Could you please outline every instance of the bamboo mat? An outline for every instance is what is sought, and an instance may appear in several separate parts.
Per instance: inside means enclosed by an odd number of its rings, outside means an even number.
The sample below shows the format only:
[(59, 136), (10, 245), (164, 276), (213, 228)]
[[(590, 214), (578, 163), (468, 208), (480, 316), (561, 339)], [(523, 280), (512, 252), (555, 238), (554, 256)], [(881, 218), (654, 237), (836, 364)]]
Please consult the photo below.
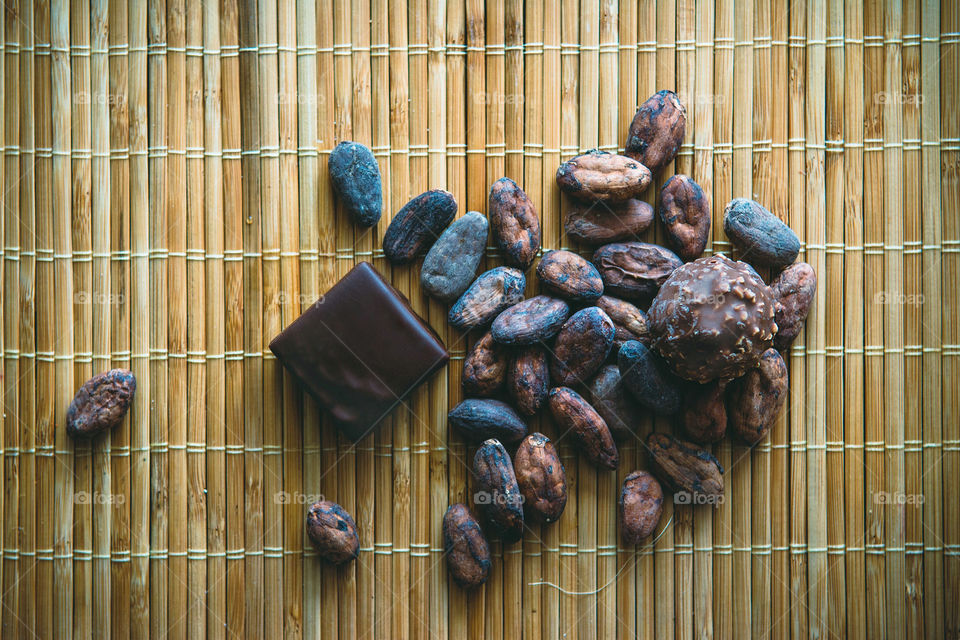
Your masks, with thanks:
[[(916, 1), (663, 0), (279, 0), (6, 0), (2, 23), (2, 309), (3, 397), (0, 585), (2, 637), (115, 637), (531, 638), (960, 637), (960, 306), (960, 3)], [(492, 577), (482, 591), (466, 594), (447, 580), (439, 522), (449, 503), (470, 500), (469, 449), (446, 428), (445, 414), (459, 399), (465, 339), (445, 324), (446, 308), (420, 295), (417, 267), (390, 268), (379, 243), (391, 215), (411, 196), (434, 186), (450, 189), (463, 211), (486, 209), (486, 188), (504, 174), (522, 184), (542, 215), (545, 249), (571, 246), (563, 235), (556, 166), (582, 149), (620, 149), (637, 104), (664, 87), (677, 90), (688, 109), (687, 137), (672, 171), (693, 175), (713, 201), (713, 250), (730, 251), (720, 225), (723, 207), (734, 196), (754, 196), (796, 229), (821, 282), (806, 330), (790, 352), (791, 398), (770, 438), (752, 450), (728, 440), (714, 448), (726, 472), (726, 500), (719, 506), (666, 505), (663, 533), (652, 548), (623, 548), (616, 533), (615, 500), (624, 475), (647, 464), (640, 441), (624, 445), (618, 472), (599, 472), (561, 438), (571, 497), (557, 525), (530, 528), (519, 545), (496, 546)], [(265, 345), (357, 262), (371, 259), (443, 336), (454, 358), (375, 434), (350, 448), (282, 370)], [(375, 233), (354, 228), (334, 203), (326, 169), (329, 150), (343, 138), (370, 145), (384, 175), (385, 215)], [(92, 445), (72, 442), (63, 430), (67, 406), (83, 380), (110, 367), (131, 367), (139, 380), (135, 403), (125, 424)], [(304, 511), (319, 495), (337, 501), (355, 516), (361, 534), (361, 557), (343, 569), (324, 566), (304, 539)], [(530, 425), (556, 438), (557, 428), (544, 416)], [(671, 427), (658, 419), (641, 425), (640, 434)]]

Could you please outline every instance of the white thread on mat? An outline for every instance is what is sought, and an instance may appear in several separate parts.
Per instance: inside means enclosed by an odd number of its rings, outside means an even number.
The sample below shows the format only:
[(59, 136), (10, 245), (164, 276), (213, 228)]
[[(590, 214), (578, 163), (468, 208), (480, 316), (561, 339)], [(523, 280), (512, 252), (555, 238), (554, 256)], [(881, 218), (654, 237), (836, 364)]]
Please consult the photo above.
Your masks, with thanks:
[[(574, 596), (593, 595), (597, 594), (616, 582), (617, 580), (628, 564), (624, 563), (623, 567), (604, 585), (594, 590), (578, 592), (579, 591), (569, 591), (550, 581), (540, 581), (528, 583), (528, 586), (547, 586), (552, 587), (565, 594)], [(672, 514), (661, 531), (651, 542), (635, 550), (633, 555), (640, 555), (645, 551), (654, 547), (659, 540), (670, 526), (673, 520)], [(562, 551), (560, 555), (577, 555), (574, 553), (564, 553)], [(575, 545), (561, 544), (561, 546), (573, 546)], [(608, 555), (607, 552), (599, 555)], [(609, 555), (615, 555), (614, 553), (610, 553)]]

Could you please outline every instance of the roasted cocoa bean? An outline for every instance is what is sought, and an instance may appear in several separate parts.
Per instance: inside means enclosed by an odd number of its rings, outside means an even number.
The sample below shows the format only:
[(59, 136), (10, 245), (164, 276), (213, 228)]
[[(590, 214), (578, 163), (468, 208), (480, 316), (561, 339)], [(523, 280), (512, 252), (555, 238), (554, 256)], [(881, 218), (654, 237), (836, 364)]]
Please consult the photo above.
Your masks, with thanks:
[(545, 253), (537, 267), (537, 275), (547, 289), (559, 296), (578, 303), (585, 303), (593, 301), (603, 293), (603, 282), (595, 266), (577, 254), (567, 250), (555, 250)]
[(403, 264), (411, 261), (421, 253), (431, 247), (456, 214), (457, 204), (452, 194), (443, 190), (430, 190), (413, 198), (394, 216), (383, 237), (382, 248), (385, 255), (392, 264)]
[(355, 224), (364, 227), (371, 227), (377, 224), (382, 214), (382, 186), (378, 163), (370, 149), (360, 143), (345, 141), (338, 144), (329, 156), (328, 165), (332, 185), (344, 208)]
[(632, 121), (625, 145), (625, 155), (635, 159), (642, 163), (655, 173), (673, 160), (684, 138), (687, 112), (674, 91), (662, 90), (652, 96), (640, 106)]
[(491, 567), (491, 555), (489, 545), (480, 525), (467, 506), (461, 503), (449, 506), (443, 518), (442, 528), (444, 540), (444, 547), (448, 570), (451, 576), (460, 587), (467, 589), (478, 587), (488, 580)]
[(516, 304), (501, 312), (494, 321), (491, 328), (493, 339), (502, 344), (514, 346), (528, 345), (553, 338), (570, 315), (570, 307), (564, 300), (544, 295), (539, 295)]
[(522, 536), (524, 523), (523, 510), (523, 497), (519, 489), (510, 456), (502, 444), (497, 439), (487, 439), (475, 453), (473, 470), (477, 486), (473, 501), (483, 512), (494, 528), (500, 532), (505, 542), (518, 541)]
[(121, 423), (133, 399), (136, 389), (136, 380), (133, 372), (125, 369), (113, 369), (98, 374), (86, 381), (77, 392), (67, 411), (66, 420), (66, 430), (68, 435), (75, 438), (91, 438), (104, 431), (109, 430)]
[(556, 339), (551, 362), (551, 378), (555, 384), (562, 385), (584, 384), (604, 362), (612, 349), (615, 332), (614, 326), (607, 314), (597, 307), (588, 307), (573, 314), (562, 327)]
[(762, 354), (759, 365), (731, 384), (727, 405), (728, 416), (731, 428), (747, 443), (754, 444), (762, 440), (767, 434), (783, 407), (787, 396), (788, 386), (788, 370), (782, 357), (776, 349), (770, 348)]
[(783, 221), (757, 202), (744, 198), (737, 198), (728, 203), (724, 213), (724, 231), (734, 245), (740, 252), (740, 258), (754, 266), (764, 266), (776, 269), (789, 265), (795, 261), (801, 248), (798, 237)]
[(480, 275), (461, 296), (451, 308), (448, 315), (448, 322), (457, 329), (468, 330), (485, 326), (494, 320), (498, 314), (507, 308), (522, 301), (526, 284), (524, 274), (515, 268), (505, 267), (496, 267)]
[(638, 341), (628, 341), (620, 349), (618, 356), (618, 363), (624, 386), (639, 403), (653, 412), (663, 415), (673, 415), (679, 411), (684, 394), (685, 383), (672, 373), (667, 365), (660, 356)]
[(525, 515), (542, 522), (549, 523), (556, 521), (563, 512), (567, 498), (565, 471), (554, 446), (547, 437), (540, 433), (534, 433), (527, 436), (520, 444), (514, 457), (514, 467), (519, 488), (524, 498)]
[(625, 478), (619, 500), (621, 536), (627, 546), (637, 545), (655, 531), (662, 515), (664, 498), (661, 486), (654, 476), (645, 471), (634, 471)]
[(541, 347), (531, 346), (519, 350), (509, 367), (507, 377), (507, 391), (518, 411), (523, 415), (532, 416), (537, 413), (542, 406), (548, 395), (550, 382), (548, 361), (546, 353)]
[(681, 421), (688, 438), (695, 442), (703, 444), (713, 443), (722, 439), (726, 432), (727, 426), (727, 416), (724, 401), (724, 394), (726, 387), (726, 381), (717, 380), (703, 385), (692, 384), (687, 386), (687, 391), (681, 414)]
[(673, 271), (684, 263), (673, 251), (657, 245), (639, 242), (610, 243), (601, 247), (593, 254), (593, 261), (602, 277), (605, 293), (629, 300), (648, 301), (656, 294), (660, 287)]
[(618, 365), (605, 365), (589, 383), (589, 393), (592, 405), (604, 420), (615, 439), (622, 440), (634, 435), (641, 425), (642, 417), (642, 411), (635, 401), (626, 391), (622, 383)]
[(702, 254), (708, 241), (711, 224), (710, 203), (700, 186), (690, 176), (678, 174), (671, 177), (664, 185), (661, 191), (661, 200), (659, 215), (665, 226), (670, 245), (680, 258), (687, 261), (696, 259)]
[(631, 303), (606, 295), (598, 298), (594, 304), (606, 312), (615, 326), (614, 349), (618, 350), (626, 341), (637, 340), (649, 346), (649, 327), (646, 313)]
[(442, 234), (426, 255), (421, 269), (420, 280), (423, 292), (443, 302), (450, 302), (460, 296), (472, 282), (486, 246), (489, 222), (482, 214), (472, 211), (453, 222)]
[(619, 202), (638, 197), (650, 184), (651, 174), (648, 168), (635, 160), (595, 149), (564, 162), (555, 174), (558, 187), (571, 197), (582, 202)]
[(540, 249), (541, 243), (541, 230), (538, 215), (532, 202), (524, 191), (511, 178), (503, 177), (493, 183), (490, 189), (488, 201), (488, 210), (496, 241), (508, 264), (525, 269), (530, 265)]
[(527, 426), (510, 405), (495, 399), (465, 399), (448, 413), (448, 423), (460, 432), (469, 441), (476, 442), (491, 438), (495, 438), (508, 442), (514, 442), (524, 437), (527, 433)]
[(572, 208), (568, 210), (565, 216), (565, 232), (577, 242), (593, 245), (600, 245), (613, 242), (635, 239), (650, 226), (654, 213), (651, 205), (641, 200), (629, 199), (619, 203), (597, 203), (587, 204), (574, 202)]
[(686, 492), (691, 503), (694, 496), (702, 496), (710, 498), (718, 498), (724, 492), (723, 468), (713, 455), (691, 443), (680, 440), (662, 433), (651, 433), (646, 442), (653, 470), (664, 483), (674, 492)]
[(549, 402), (552, 416), (562, 432), (569, 430), (575, 435), (585, 456), (596, 465), (615, 470), (619, 463), (619, 455), (612, 435), (606, 423), (597, 411), (575, 391), (567, 387), (558, 387), (551, 390)]
[(322, 558), (335, 565), (343, 564), (354, 559), (358, 556), (360, 543), (355, 522), (349, 513), (338, 504), (328, 501), (319, 501), (310, 506), (307, 515), (307, 534)]
[(817, 276), (812, 267), (804, 262), (796, 262), (785, 269), (772, 281), (770, 288), (776, 303), (775, 321), (778, 329), (774, 337), (774, 347), (780, 351), (785, 351), (800, 333), (811, 308), (817, 287)]
[(477, 341), (464, 360), (462, 383), (465, 395), (472, 396), (487, 396), (494, 395), (503, 386), (510, 357), (505, 348), (495, 342), (489, 331)]

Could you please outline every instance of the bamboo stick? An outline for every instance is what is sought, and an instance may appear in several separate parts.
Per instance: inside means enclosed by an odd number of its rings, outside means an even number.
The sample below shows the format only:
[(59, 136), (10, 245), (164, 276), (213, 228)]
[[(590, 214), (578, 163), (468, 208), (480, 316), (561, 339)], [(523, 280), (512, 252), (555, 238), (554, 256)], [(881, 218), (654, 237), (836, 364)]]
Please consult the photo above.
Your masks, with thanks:
[[(11, 42), (8, 48), (8, 30), (5, 23), (0, 23), (0, 63), (3, 67), (0, 71), (0, 89), (5, 85), (7, 54), (7, 49), (19, 51), (19, 43)], [(6, 249), (8, 245), (2, 241), (6, 238), (5, 227), (8, 218), (4, 216), (3, 221), (0, 225), (0, 265), (4, 273), (0, 273), (0, 307), (5, 310), (4, 303), (6, 288), (5, 274), (6, 270), (7, 253)], [(4, 143), (4, 154), (0, 154), (0, 201), (5, 201), (7, 189), (5, 169), (18, 163), (6, 158), (6, 147)], [(9, 503), (13, 502), (4, 492), (7, 483), (6, 460), (4, 460), (4, 473), (0, 475), (0, 511), (6, 513), (5, 506)], [(8, 323), (5, 313), (0, 322), (0, 348), (5, 347), (5, 328)], [(17, 123), (16, 118), (12, 116), (4, 119), (4, 125), (0, 129), (0, 138), (5, 138), (5, 130), (9, 122)], [(15, 578), (17, 570), (16, 556), (18, 552), (13, 550), (10, 555), (14, 556), (9, 564)], [(4, 446), (6, 425), (0, 431), (0, 448), (4, 453), (6, 459), (6, 447)], [(6, 549), (6, 546), (2, 546), (6, 541), (6, 532), (0, 526), (0, 548)], [(8, 354), (4, 350), (4, 357), (0, 359), (0, 370), (6, 369), (6, 358)], [(4, 563), (0, 561), (0, 585), (3, 585)], [(19, 248), (15, 248), (10, 254), (19, 257)], [(2, 624), (2, 614), (0, 614), (0, 624)], [(12, 484), (17, 484), (17, 477)], [(15, 442), (20, 438), (14, 436)], [(2, 108), (2, 100), (0, 100), (0, 108)], [(1, 145), (6, 140), (0, 140)], [(19, 608), (15, 604), (13, 609)], [(6, 385), (3, 389), (6, 393)], [(18, 83), (14, 85), (18, 88)], [(18, 124), (14, 128), (18, 128)]]

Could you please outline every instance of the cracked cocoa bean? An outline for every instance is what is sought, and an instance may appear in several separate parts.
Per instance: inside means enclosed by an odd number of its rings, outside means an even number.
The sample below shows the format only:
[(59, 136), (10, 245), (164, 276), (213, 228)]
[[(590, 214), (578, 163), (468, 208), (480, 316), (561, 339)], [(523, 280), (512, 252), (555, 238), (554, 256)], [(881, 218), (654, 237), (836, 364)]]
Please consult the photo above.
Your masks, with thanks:
[(690, 501), (696, 496), (715, 498), (723, 495), (724, 488), (723, 475), (724, 471), (718, 460), (711, 454), (691, 443), (680, 440), (662, 433), (653, 433), (648, 437), (647, 446), (653, 470), (672, 492), (686, 492)]
[(343, 564), (354, 559), (358, 556), (360, 543), (355, 523), (351, 515), (338, 504), (328, 501), (320, 501), (315, 503), (309, 508), (307, 516), (307, 533), (322, 558), (335, 565)]
[(534, 433), (527, 436), (520, 444), (514, 457), (514, 466), (520, 491), (524, 498), (524, 507), (527, 515), (544, 523), (555, 522), (563, 512), (567, 499), (565, 471), (554, 446), (546, 436), (540, 433)]
[(525, 269), (530, 265), (540, 249), (541, 243), (541, 230), (538, 215), (532, 202), (524, 191), (511, 178), (503, 177), (493, 183), (490, 189), (488, 201), (488, 210), (496, 241), (508, 264)]
[(484, 513), (489, 522), (499, 531), (505, 542), (514, 542), (522, 537), (524, 523), (523, 510), (523, 497), (519, 489), (510, 456), (502, 444), (497, 439), (487, 439), (478, 449), (474, 458), (473, 470), (477, 485), (477, 491), (474, 495), (474, 502)]
[(817, 276), (812, 267), (804, 262), (797, 262), (784, 269), (769, 286), (776, 303), (775, 321), (777, 328), (773, 343), (775, 348), (780, 351), (786, 351), (801, 331), (812, 305), (817, 286)]
[(625, 145), (625, 155), (635, 159), (642, 163), (655, 173), (671, 162), (675, 157), (685, 137), (686, 112), (676, 93), (668, 90), (662, 90), (650, 97), (640, 106), (631, 123)]
[(754, 444), (762, 440), (767, 434), (783, 407), (786, 399), (788, 388), (788, 370), (782, 357), (776, 349), (772, 348), (764, 352), (757, 367), (732, 383), (727, 403), (728, 416), (731, 428), (747, 443)]
[(660, 217), (664, 224), (670, 245), (679, 257), (687, 261), (696, 259), (702, 254), (708, 241), (711, 224), (710, 203), (700, 186), (689, 176), (678, 174), (671, 177), (664, 185), (661, 191)]
[(639, 196), (651, 182), (651, 174), (648, 168), (634, 159), (594, 149), (564, 162), (555, 174), (558, 187), (571, 197), (582, 202), (622, 202)]
[(634, 471), (625, 478), (618, 503), (620, 515), (621, 535), (625, 544), (630, 546), (639, 544), (642, 540), (653, 534), (662, 516), (664, 498), (662, 488), (654, 476), (645, 471)]
[(546, 353), (543, 349), (535, 346), (531, 346), (519, 350), (509, 366), (507, 376), (507, 391), (518, 411), (527, 416), (532, 416), (538, 412), (547, 398), (550, 382), (548, 361)]
[(565, 232), (576, 241), (584, 244), (599, 245), (619, 241), (635, 239), (650, 226), (654, 216), (653, 207), (646, 202), (636, 199), (629, 199), (619, 203), (598, 203), (586, 204), (574, 202), (573, 206), (565, 215)]
[(545, 295), (539, 295), (516, 304), (501, 312), (494, 321), (491, 328), (493, 339), (502, 344), (514, 346), (528, 345), (553, 338), (571, 314), (569, 304), (563, 300)]
[(456, 583), (462, 588), (469, 589), (480, 586), (488, 579), (491, 567), (491, 555), (489, 545), (480, 525), (467, 506), (461, 503), (449, 506), (443, 518), (442, 528), (448, 571)]
[(66, 420), (66, 429), (69, 436), (76, 438), (91, 438), (104, 431), (109, 430), (120, 424), (129, 408), (136, 391), (136, 380), (133, 372), (125, 369), (113, 369), (98, 374), (86, 381), (77, 392), (67, 411)]
[(615, 470), (619, 463), (618, 451), (611, 433), (606, 423), (597, 411), (575, 391), (567, 387), (558, 387), (551, 390), (549, 403), (552, 415), (562, 432), (569, 430), (575, 435), (580, 445), (580, 450), (596, 465)]
[(505, 267), (496, 267), (482, 274), (476, 279), (451, 308), (448, 315), (448, 322), (457, 329), (469, 330), (485, 326), (494, 320), (498, 314), (507, 308), (522, 301), (526, 284), (524, 274), (515, 268)]
[(614, 326), (607, 314), (597, 307), (587, 307), (572, 315), (562, 327), (556, 338), (551, 363), (551, 379), (558, 385), (584, 384), (589, 378), (604, 362), (612, 349), (615, 332)]
[(509, 355), (503, 347), (495, 342), (489, 330), (476, 343), (464, 360), (462, 383), (464, 393), (469, 396), (490, 396), (495, 394), (503, 385), (509, 360)]
[(600, 274), (607, 294), (630, 300), (648, 301), (655, 296), (661, 286), (675, 269), (684, 263), (679, 257), (667, 248), (657, 245), (639, 242), (610, 243), (597, 249), (592, 260)]
[(403, 264), (411, 261), (424, 251), (431, 247), (456, 214), (457, 204), (452, 194), (443, 190), (429, 190), (415, 197), (402, 207), (393, 218), (383, 237), (382, 248), (386, 257), (394, 264)]
[(380, 219), (382, 212), (382, 186), (378, 163), (370, 149), (360, 143), (345, 141), (338, 144), (330, 154), (328, 164), (331, 183), (344, 208), (355, 224), (365, 228), (375, 226)]
[(546, 288), (557, 295), (576, 303), (589, 303), (603, 294), (603, 282), (595, 266), (577, 254), (567, 250), (555, 250), (545, 253), (537, 267), (537, 275)]
[(524, 437), (527, 432), (527, 427), (523, 420), (508, 404), (496, 399), (475, 399), (463, 400), (448, 413), (448, 423), (462, 433), (464, 437), (473, 442), (494, 438), (508, 442), (514, 442)]

